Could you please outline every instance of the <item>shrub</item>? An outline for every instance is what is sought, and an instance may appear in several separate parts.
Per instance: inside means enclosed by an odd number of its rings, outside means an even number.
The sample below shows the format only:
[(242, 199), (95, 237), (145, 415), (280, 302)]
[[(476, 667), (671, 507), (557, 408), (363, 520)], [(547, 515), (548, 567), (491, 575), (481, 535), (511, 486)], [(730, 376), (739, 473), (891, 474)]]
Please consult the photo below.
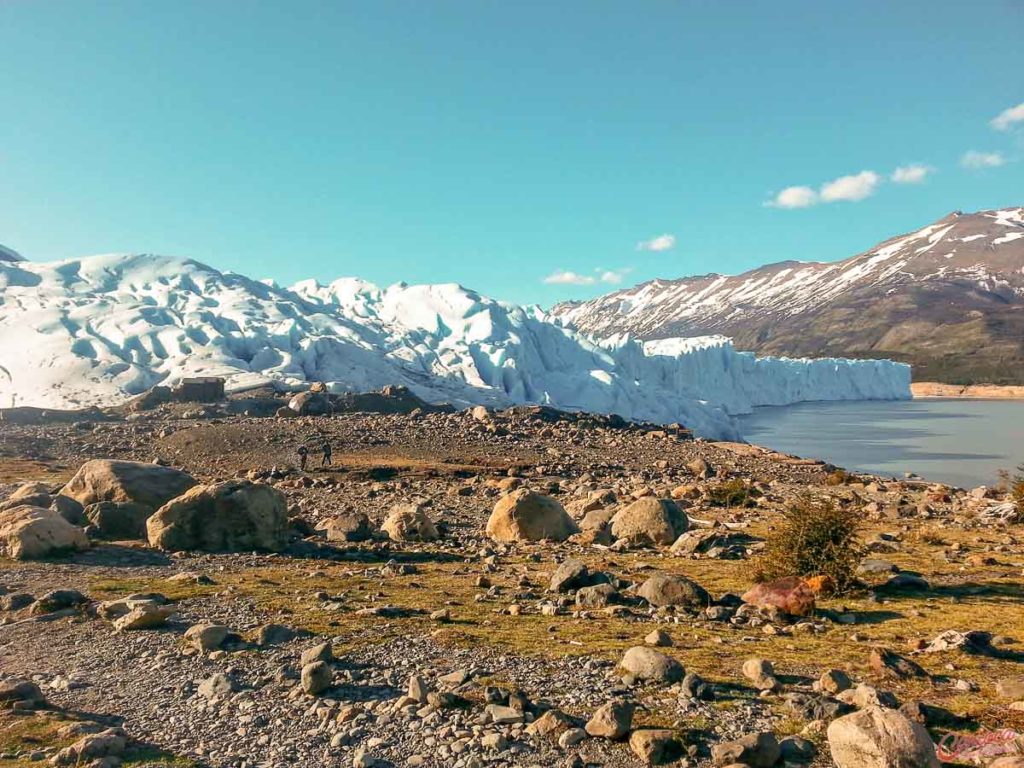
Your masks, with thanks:
[(849, 484), (851, 482), (855, 479), (851, 474), (844, 470), (840, 469), (836, 469), (827, 475), (825, 481), (826, 485), (833, 486), (837, 486)]
[(842, 508), (832, 499), (815, 499), (809, 496), (800, 496), (785, 513), (782, 525), (768, 537), (765, 553), (759, 559), (755, 575), (757, 581), (768, 581), (790, 576), (828, 576), (838, 592), (846, 591), (854, 582), (857, 568), (865, 554), (859, 536), (863, 517), (860, 509), (855, 507)]
[(712, 487), (707, 491), (706, 502), (709, 506), (718, 507), (752, 507), (756, 505), (756, 499), (760, 494), (757, 490), (749, 486), (741, 479), (737, 478)]
[(922, 530), (918, 532), (917, 537), (920, 542), (927, 545), (936, 546), (947, 546), (947, 541), (938, 532), (931, 530)]
[(1017, 466), (1016, 471), (1012, 474), (1004, 470), (1000, 472), (1000, 477), (1003, 485), (1010, 498), (1008, 499), (1015, 504), (1018, 515), (1024, 515), (1024, 464)]

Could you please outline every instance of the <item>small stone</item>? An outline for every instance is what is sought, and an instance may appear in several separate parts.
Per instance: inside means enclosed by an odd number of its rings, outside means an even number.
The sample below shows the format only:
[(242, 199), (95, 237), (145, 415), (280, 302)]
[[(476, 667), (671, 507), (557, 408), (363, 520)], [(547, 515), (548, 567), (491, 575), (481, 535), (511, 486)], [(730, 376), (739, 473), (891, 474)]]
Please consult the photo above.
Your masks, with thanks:
[(185, 641), (201, 652), (208, 653), (219, 648), (226, 639), (230, 631), (227, 627), (219, 624), (202, 623), (189, 627), (184, 636)]
[(227, 675), (220, 673), (216, 673), (201, 682), (198, 688), (198, 693), (208, 699), (223, 698), (230, 695), (235, 689), (235, 684)]
[(303, 666), (319, 661), (329, 664), (334, 660), (333, 651), (332, 647), (330, 643), (322, 643), (307, 649), (302, 652), (300, 661)]
[(771, 662), (761, 659), (754, 658), (746, 660), (742, 667), (742, 672), (745, 677), (750, 680), (759, 691), (772, 691), (777, 690), (780, 686), (779, 680), (775, 677), (773, 667)]
[(318, 695), (329, 688), (332, 682), (332, 673), (330, 667), (322, 661), (312, 662), (302, 667), (300, 680), (302, 688), (307, 694), (314, 695)]
[(484, 709), (490, 720), (490, 721), (499, 725), (521, 723), (525, 720), (524, 713), (520, 710), (514, 709), (511, 707), (494, 704), (490, 704)]
[(571, 728), (562, 733), (558, 741), (559, 746), (563, 749), (568, 749), (578, 744), (587, 738), (587, 732), (581, 728)]
[(677, 759), (682, 753), (682, 745), (676, 737), (675, 732), (667, 729), (641, 729), (633, 732), (629, 740), (629, 745), (634, 754), (646, 765), (661, 765)]
[(777, 762), (781, 754), (781, 749), (775, 735), (769, 732), (749, 734), (738, 739), (717, 744), (712, 747), (712, 760), (716, 766), (724, 766), (741, 763), (752, 768), (769, 768)]
[(852, 687), (852, 682), (847, 674), (841, 670), (831, 669), (822, 674), (818, 681), (818, 686), (821, 691), (834, 695)]
[(621, 700), (615, 700), (605, 704), (596, 710), (585, 726), (585, 730), (589, 735), (614, 740), (622, 739), (629, 733), (635, 708), (631, 703)]
[(656, 647), (670, 647), (674, 644), (671, 638), (665, 631), (658, 629), (660, 630), (654, 630), (645, 637), (645, 644)]

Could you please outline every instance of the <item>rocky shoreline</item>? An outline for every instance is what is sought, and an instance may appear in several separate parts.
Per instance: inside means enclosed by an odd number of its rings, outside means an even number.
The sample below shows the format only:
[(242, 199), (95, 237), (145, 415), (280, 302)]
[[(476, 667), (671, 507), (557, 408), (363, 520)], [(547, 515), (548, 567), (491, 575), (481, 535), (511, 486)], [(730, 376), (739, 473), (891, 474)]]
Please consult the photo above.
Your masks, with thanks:
[(956, 385), (933, 382), (913, 382), (911, 386), (911, 392), (914, 399), (933, 398), (995, 399), (1024, 399), (1024, 386), (982, 384), (974, 385)]
[[(876, 479), (748, 445), (695, 440), (685, 431), (539, 409), (250, 417), (218, 404), (131, 412), (106, 420), (6, 424), (0, 436), (0, 518), (29, 504), (38, 518), (59, 519), (87, 536), (69, 540), (81, 551), (35, 560), (12, 555), (17, 532), (0, 525), (0, 654), (0, 765), (195, 766), (282, 768), (287, 765), (498, 767), (527, 766), (748, 765), (874, 767), (863, 750), (877, 748), (902, 765), (936, 765), (935, 742), (980, 728), (1024, 730), (1024, 669), (1019, 644), (1024, 546), (1018, 509), (999, 491)], [(755, 576), (788, 508), (809, 494), (862, 516), (863, 553), (854, 587), (839, 595), (801, 580), (753, 590)], [(332, 465), (321, 468), (317, 447), (332, 444)], [(300, 443), (312, 449), (305, 472), (296, 465)]]

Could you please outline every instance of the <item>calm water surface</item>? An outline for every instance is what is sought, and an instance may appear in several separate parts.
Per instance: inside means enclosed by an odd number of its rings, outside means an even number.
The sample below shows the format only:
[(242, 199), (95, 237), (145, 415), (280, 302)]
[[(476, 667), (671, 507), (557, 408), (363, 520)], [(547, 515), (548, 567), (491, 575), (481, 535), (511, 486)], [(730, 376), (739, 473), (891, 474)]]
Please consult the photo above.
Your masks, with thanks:
[(967, 488), (996, 483), (998, 470), (1012, 468), (1024, 462), (1024, 401), (1012, 400), (926, 399), (922, 400), (813, 403), (755, 409), (755, 413), (739, 418), (740, 428), (747, 441), (804, 457), (821, 458), (848, 469), (902, 477), (908, 471), (933, 480)]

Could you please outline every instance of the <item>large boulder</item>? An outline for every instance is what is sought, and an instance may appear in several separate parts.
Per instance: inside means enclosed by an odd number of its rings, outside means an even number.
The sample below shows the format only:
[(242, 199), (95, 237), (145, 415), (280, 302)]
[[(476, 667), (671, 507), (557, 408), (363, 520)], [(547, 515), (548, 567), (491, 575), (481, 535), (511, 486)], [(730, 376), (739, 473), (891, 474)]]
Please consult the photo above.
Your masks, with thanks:
[(57, 495), (52, 497), (50, 508), (57, 512), (66, 520), (73, 525), (85, 527), (87, 520), (84, 513), (84, 507), (77, 501), (67, 496)]
[(325, 521), (321, 526), (328, 540), (334, 542), (359, 542), (364, 541), (372, 537), (373, 533), (368, 516), (364, 513), (343, 513)]
[(30, 706), (42, 706), (46, 704), (46, 700), (39, 687), (35, 682), (16, 678), (8, 678), (0, 677), (0, 706), (20, 702)]
[(569, 592), (585, 586), (589, 583), (590, 576), (589, 569), (582, 561), (570, 558), (562, 562), (555, 570), (550, 580), (549, 591), (556, 592)]
[(124, 752), (128, 743), (128, 738), (125, 732), (120, 728), (111, 728), (100, 732), (87, 734), (71, 745), (60, 750), (50, 760), (51, 766), (118, 765), (122, 762), (120, 757)]
[(416, 541), (431, 541), (439, 538), (438, 530), (422, 506), (414, 504), (397, 504), (390, 509), (387, 517), (382, 525), (382, 530), (388, 535), (391, 540), (399, 542)]
[(289, 409), (302, 416), (313, 415), (327, 415), (332, 412), (332, 408), (330, 400), (328, 396), (320, 392), (315, 392), (309, 391), (296, 394), (290, 399), (288, 405)]
[(644, 497), (618, 511), (611, 521), (611, 533), (617, 539), (622, 539), (639, 546), (668, 546), (674, 543), (679, 536), (687, 530), (689, 523), (687, 516), (674, 500)]
[(196, 485), (196, 480), (187, 473), (180, 470), (155, 464), (116, 460), (91, 460), (82, 465), (76, 474), (64, 487), (60, 493), (77, 501), (85, 507), (102, 501), (123, 502), (133, 502), (149, 509), (151, 513)]
[(13, 559), (25, 560), (42, 558), (70, 551), (86, 550), (89, 546), (89, 541), (83, 529), (72, 525), (54, 510), (26, 505), (0, 511), (0, 555)]
[(102, 501), (85, 507), (84, 514), (89, 523), (97, 531), (92, 535), (113, 540), (140, 539), (146, 537), (146, 522), (152, 511), (148, 507), (132, 502), (122, 502)]
[(685, 668), (675, 659), (646, 646), (636, 646), (626, 651), (619, 665), (634, 677), (641, 680), (664, 683), (674, 683), (682, 680), (685, 675)]
[(185, 642), (200, 652), (207, 653), (214, 651), (220, 648), (230, 634), (230, 629), (224, 625), (208, 623), (194, 624), (186, 630), (184, 637)]
[(559, 502), (548, 496), (524, 489), (519, 489), (501, 498), (496, 504), (486, 526), (487, 535), (495, 540), (504, 542), (553, 540), (562, 542), (580, 531)]
[(24, 500), (34, 496), (46, 495), (50, 495), (50, 486), (46, 483), (35, 481), (31, 481), (22, 484), (8, 496), (8, 501)]
[(9, 495), (0, 505), (0, 510), (13, 508), (19, 506), (49, 507), (52, 502), (49, 486), (40, 482), (28, 482), (23, 484)]
[(637, 594), (655, 607), (680, 606), (692, 609), (702, 609), (707, 608), (711, 600), (706, 590), (694, 581), (682, 575), (663, 573), (656, 573), (646, 580), (638, 589)]
[(833, 761), (838, 768), (937, 768), (940, 764), (936, 754), (935, 747), (926, 729), (895, 710), (876, 706), (872, 706), (833, 720), (826, 731)]
[(151, 546), (171, 551), (195, 550), (229, 552), (260, 550), (265, 551), (280, 551), (287, 545), (287, 505), (283, 494), (271, 486), (240, 480), (230, 480), (209, 485), (197, 486), (159, 508), (147, 521), (147, 535)]

